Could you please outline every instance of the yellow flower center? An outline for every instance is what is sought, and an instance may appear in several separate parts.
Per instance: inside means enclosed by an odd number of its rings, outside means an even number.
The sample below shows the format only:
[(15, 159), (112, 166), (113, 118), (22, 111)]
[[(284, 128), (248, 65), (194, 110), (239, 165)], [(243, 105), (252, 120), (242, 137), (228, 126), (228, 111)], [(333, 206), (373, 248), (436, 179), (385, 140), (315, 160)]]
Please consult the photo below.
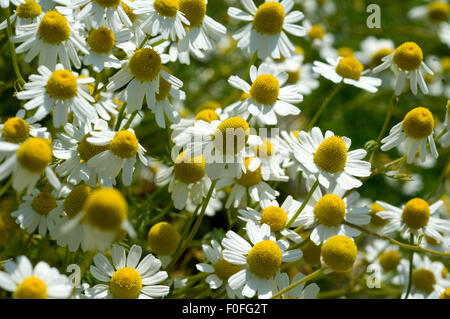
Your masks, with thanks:
[(159, 14), (163, 16), (172, 18), (176, 17), (178, 10), (179, 12), (180, 6), (178, 0), (155, 0), (153, 5), (155, 9)]
[(73, 188), (72, 190), (66, 198), (64, 202), (64, 210), (70, 219), (78, 214), (82, 210), (87, 199), (91, 193), (92, 189), (89, 185), (82, 184)]
[(412, 42), (405, 42), (395, 50), (393, 58), (394, 61), (400, 69), (408, 71), (416, 70), (420, 67), (423, 60), (423, 54), (422, 50), (416, 43)]
[(348, 56), (350, 57), (344, 57), (340, 59), (338, 65), (337, 65), (335, 70), (337, 74), (344, 78), (347, 78), (352, 79), (356, 81), (360, 79), (361, 75), (362, 72), (364, 68), (362, 64), (354, 57), (352, 56)]
[(135, 134), (127, 130), (123, 130), (116, 133), (109, 146), (112, 153), (121, 158), (130, 158), (136, 155), (138, 151), (139, 146), (138, 141)]
[(96, 145), (92, 144), (87, 141), (87, 138), (91, 137), (91, 133), (87, 133), (80, 142), (77, 148), (78, 153), (82, 160), (82, 161), (86, 162), (88, 161), (94, 156), (100, 153), (109, 149), (109, 145)]
[(26, 140), (29, 136), (30, 128), (27, 122), (21, 118), (15, 117), (7, 120), (4, 124), (2, 131), (2, 135), (5, 141), (18, 144)]
[(420, 290), (421, 291), (429, 293), (433, 291), (433, 287), (436, 283), (436, 280), (434, 275), (432, 271), (422, 268), (413, 271), (412, 278), (412, 283), (416, 289)]
[(428, 137), (432, 133), (434, 126), (434, 119), (432, 114), (427, 108), (421, 107), (417, 107), (407, 113), (402, 123), (402, 127), (406, 135), (411, 138), (419, 140)]
[(268, 140), (265, 140), (264, 138), (261, 145), (255, 146), (256, 152), (258, 157), (270, 157), (273, 153), (273, 147), (272, 143)]
[(263, 210), (261, 217), (261, 223), (269, 225), (272, 231), (279, 231), (283, 229), (286, 225), (288, 216), (287, 215), (287, 214), (282, 208), (274, 206), (269, 206)]
[(38, 29), (38, 35), (40, 36), (41, 40), (50, 44), (57, 45), (63, 42), (68, 40), (70, 38), (71, 30), (67, 19), (61, 14), (55, 10), (49, 11), (45, 14), (40, 23)]
[(371, 211), (369, 212), (369, 216), (371, 216), (371, 218), (370, 225), (377, 228), (385, 226), (388, 222), (388, 220), (386, 219), (384, 219), (378, 216), (377, 213), (384, 210), (382, 207), (375, 202), (371, 205)]
[(441, 60), (441, 64), (443, 73), (450, 73), (450, 57), (443, 57)]
[(211, 110), (215, 110), (222, 107), (220, 103), (218, 101), (212, 100), (210, 100), (203, 103), (197, 108), (196, 112), (198, 113), (203, 110), (207, 109)]
[(116, 271), (111, 278), (110, 283), (110, 291), (114, 298), (121, 299), (133, 299), (139, 296), (140, 292), (142, 288), (142, 279), (140, 275), (136, 269), (129, 267), (123, 267)]
[(428, 16), (430, 20), (437, 23), (444, 22), (448, 20), (450, 11), (450, 7), (448, 3), (439, 1), (434, 1), (428, 4)]
[(78, 87), (77, 79), (71, 71), (65, 70), (55, 70), (47, 81), (46, 89), (48, 93), (52, 98), (57, 99), (63, 100), (72, 98), (76, 96)]
[(325, 171), (329, 173), (338, 173), (344, 170), (345, 165), (347, 160), (347, 149), (346, 145), (344, 141), (341, 137), (335, 136), (331, 136), (323, 141), (319, 146), (316, 151), (313, 158), (315, 164), (320, 168)]
[(190, 22), (190, 27), (198, 27), (201, 25), (206, 14), (206, 4), (205, 0), (179, 0), (180, 10)]
[[(172, 87), (171, 83), (167, 81), (161, 76), (160, 75), (159, 84), (159, 93), (156, 93), (156, 100), (159, 101), (164, 101), (168, 96), (170, 92), (171, 87)], [(168, 73), (171, 73), (169, 69), (167, 67), (163, 66), (160, 68)]]
[(278, 245), (274, 241), (268, 240), (264, 240), (254, 245), (248, 254), (247, 259), (250, 271), (258, 277), (263, 278), (270, 278), (274, 276), (280, 268), (282, 261), (282, 253)]
[(222, 258), (214, 265), (215, 274), (221, 279), (226, 282), (230, 277), (236, 273), (241, 270), (241, 266), (232, 264)]
[(204, 109), (197, 113), (195, 117), (195, 121), (203, 120), (204, 121), (208, 123), (210, 123), (215, 120), (219, 120), (219, 117), (215, 111), (211, 109)]
[(349, 57), (353, 56), (354, 52), (352, 48), (348, 47), (340, 47), (338, 50), (338, 55), (341, 57)]
[(152, 81), (158, 76), (161, 69), (161, 58), (159, 54), (154, 50), (150, 48), (144, 48), (136, 51), (132, 56), (129, 61), (129, 67), (131, 72), (135, 78), (143, 82), (148, 81)]
[(21, 18), (28, 19), (32, 19), (37, 17), (42, 13), (42, 9), (40, 5), (34, 0), (25, 0), (25, 2), (20, 4), (17, 8), (16, 11), (16, 15)]
[[(230, 153), (237, 154), (244, 148), (250, 134), (250, 128), (248, 123), (243, 119), (239, 117), (230, 117), (222, 122), (217, 128), (212, 137), (216, 148), (226, 154)], [(234, 148), (227, 151), (227, 140)]]
[(92, 0), (95, 2), (99, 5), (105, 8), (117, 7), (121, 1), (119, 0)]
[(47, 140), (40, 138), (30, 138), (21, 144), (21, 145), (17, 151), (17, 159), (21, 166), (33, 173), (41, 173), (48, 166), (52, 159), (52, 149)]
[(395, 269), (400, 262), (400, 256), (398, 251), (396, 250), (389, 250), (391, 251), (382, 252), (384, 253), (380, 254), (379, 259), (381, 265), (385, 271), (390, 271)]
[(450, 287), (446, 289), (445, 289), (439, 297), (439, 299), (450, 299)]
[(47, 293), (47, 289), (46, 285), (44, 281), (34, 276), (30, 276), (23, 280), (17, 287), (14, 295), (16, 299), (48, 299)]
[(416, 230), (426, 226), (428, 223), (430, 216), (430, 211), (428, 203), (424, 200), (419, 198), (414, 198), (406, 203), (403, 209), (402, 215), (402, 219), (405, 224), (409, 227)]
[(287, 75), (288, 73), (288, 78), (287, 83), (291, 84), (295, 84), (296, 83), (300, 80), (301, 70), (301, 69), (296, 70), (298, 71), (286, 71)]
[(321, 40), (324, 38), (325, 34), (325, 30), (319, 25), (312, 25), (309, 31), (308, 30), (308, 35), (312, 40), (317, 39)]
[(253, 20), (253, 26), (255, 30), (263, 34), (271, 35), (276, 34), (281, 32), (283, 27), (285, 17), (285, 13), (284, 9), (280, 3), (271, 1), (263, 3), (259, 6)]
[(94, 227), (106, 231), (117, 231), (120, 229), (123, 222), (127, 217), (128, 213), (128, 208), (127, 203), (123, 195), (117, 189), (101, 188), (94, 191), (90, 194), (85, 202), (84, 208), (86, 221)]
[(277, 101), (280, 88), (277, 78), (272, 75), (267, 74), (263, 74), (258, 76), (252, 84), (250, 91), (251, 96), (255, 99), (255, 101), (261, 104), (266, 105), (271, 105)]
[(166, 222), (160, 222), (151, 227), (148, 234), (148, 240), (150, 247), (155, 254), (165, 256), (169, 256), (173, 254), (177, 248), (180, 240), (180, 236), (178, 232), (174, 226)]
[(392, 53), (392, 49), (388, 48), (381, 48), (383, 49), (379, 49), (376, 53), (372, 55), (371, 60), (371, 66), (374, 67), (380, 65), (382, 62), (382, 58), (391, 54)]
[(433, 245), (437, 245), (440, 243), (437, 240), (432, 237), (427, 236), (425, 235), (424, 237), (428, 244)]
[(51, 194), (45, 191), (38, 194), (34, 197), (32, 201), (32, 205), (31, 205), (34, 211), (43, 216), (47, 216), (50, 211), (53, 210), (57, 206), (55, 197)]
[[(132, 9), (128, 6), (122, 1), (121, 2), (122, 8), (123, 8), (129, 19), (133, 22), (136, 20), (137, 16), (137, 15), (133, 13), (133, 9)], [(133, 2), (135, 0), (129, 0)]]
[(250, 163), (253, 158), (245, 158), (244, 163), (244, 164), (246, 168), (246, 173), (243, 172), (241, 177), (239, 179), (235, 178), (237, 183), (246, 187), (251, 187), (260, 183), (262, 179), (261, 172), (261, 167), (259, 167), (254, 171), (253, 172), (248, 169), (248, 167)]
[(343, 200), (339, 196), (332, 194), (326, 194), (317, 202), (314, 208), (314, 213), (319, 223), (331, 227), (336, 226), (341, 224), (344, 219), (345, 215), (345, 204)]
[(115, 42), (115, 37), (112, 31), (104, 27), (100, 27), (100, 28), (94, 30), (88, 35), (87, 42), (94, 53), (103, 54), (109, 53), (113, 49)]
[(205, 161), (202, 155), (192, 158), (187, 158), (187, 152), (185, 151), (180, 153), (176, 159), (174, 165), (174, 171), (175, 177), (183, 183), (188, 184), (195, 183), (199, 181), (204, 177), (205, 173)]
[(329, 268), (337, 272), (344, 272), (348, 271), (352, 268), (354, 263), (356, 259), (357, 252), (357, 248), (354, 242), (351, 238), (345, 236), (337, 235), (328, 239), (323, 245), (321, 251), (321, 255), (324, 261)]

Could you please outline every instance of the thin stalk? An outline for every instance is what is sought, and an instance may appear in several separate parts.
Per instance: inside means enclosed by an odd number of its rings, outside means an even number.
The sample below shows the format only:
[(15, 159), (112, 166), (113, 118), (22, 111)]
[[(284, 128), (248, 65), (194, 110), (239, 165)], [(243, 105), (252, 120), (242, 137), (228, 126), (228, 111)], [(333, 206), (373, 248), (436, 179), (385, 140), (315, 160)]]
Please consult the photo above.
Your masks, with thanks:
[[(409, 296), (412, 284), (413, 265), (413, 261), (414, 251), (412, 251), (410, 255), (409, 264), (409, 271), (408, 284), (406, 294), (404, 299), (408, 299), (408, 295)], [(413, 245), (414, 243), (414, 236), (411, 232), (410, 237), (410, 244)]]
[(22, 76), (19, 68), (14, 44), (11, 40), (12, 36), (12, 31), (10, 19), (10, 11), (8, 7), (7, 12), (8, 12), (7, 23), (7, 33), (9, 42), (11, 59), (12, 61), (14, 71), (18, 79), (21, 90), (22, 88), (22, 84), (23, 86), (26, 82)]
[(249, 75), (251, 66), (255, 63), (258, 57), (257, 53), (256, 51), (250, 60), (242, 77), (242, 78), (245, 82), (246, 80)]
[(325, 98), (312, 119), (308, 124), (305, 130), (306, 131), (310, 131), (313, 126), (331, 100), (342, 87), (343, 85), (343, 81), (335, 86), (334, 87), (329, 95)]
[(285, 293), (301, 284), (305, 282), (310, 281), (316, 278), (323, 273), (323, 272), (326, 268), (327, 267), (323, 267), (319, 269), (308, 275), (304, 277), (298, 281), (294, 283), (283, 289), (271, 297), (270, 299), (275, 299), (281, 296)]
[(117, 131), (120, 129), (120, 125), (123, 119), (125, 112), (126, 107), (126, 103), (123, 103), (123, 104), (120, 109), (117, 120), (114, 130)]
[(301, 206), (298, 210), (290, 220), (286, 226), (286, 228), (288, 228), (292, 225), (295, 220), (305, 207), (309, 201), (317, 187), (319, 186), (319, 183), (318, 178), (311, 189), (306, 196), (306, 197)]

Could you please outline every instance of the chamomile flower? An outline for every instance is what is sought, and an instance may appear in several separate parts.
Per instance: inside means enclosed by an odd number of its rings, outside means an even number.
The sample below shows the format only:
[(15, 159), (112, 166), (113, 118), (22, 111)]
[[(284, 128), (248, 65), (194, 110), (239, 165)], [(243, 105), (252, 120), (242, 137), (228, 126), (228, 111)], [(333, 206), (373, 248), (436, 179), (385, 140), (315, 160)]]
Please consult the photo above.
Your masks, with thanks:
[(57, 268), (51, 267), (45, 262), (41, 261), (33, 267), (27, 256), (18, 256), (16, 262), (12, 261), (8, 261), (3, 264), (4, 271), (0, 271), (0, 287), (5, 290), (12, 292), (14, 299), (62, 299), (69, 298), (72, 292), (73, 287), (68, 278), (64, 275), (60, 274)]
[(228, 231), (225, 238), (222, 241), (224, 259), (228, 262), (235, 265), (240, 265), (243, 269), (234, 274), (228, 279), (228, 283), (233, 290), (242, 289), (242, 295), (251, 299), (256, 293), (260, 299), (271, 298), (276, 287), (276, 277), (283, 262), (290, 262), (295, 261), (301, 258), (302, 254), (301, 250), (296, 249), (288, 250), (289, 245), (287, 241), (283, 240), (275, 241), (275, 237), (271, 235), (270, 226), (265, 224), (259, 227), (255, 225), (253, 221), (249, 221), (246, 225), (246, 232), (249, 239), (250, 243), (233, 231)]
[(241, 21), (252, 22), (236, 32), (232, 37), (238, 41), (238, 47), (246, 51), (250, 54), (256, 53), (260, 59), (264, 59), (269, 56), (275, 59), (282, 57), (290, 57), (295, 48), (284, 31), (285, 31), (297, 37), (301, 37), (305, 35), (305, 29), (295, 24), (305, 16), (299, 11), (291, 11), (294, 5), (293, 0), (284, 0), (280, 3), (278, 0), (270, 1), (266, 1), (257, 8), (253, 0), (241, 0), (242, 5), (248, 12), (248, 13), (236, 8), (232, 7), (228, 9), (228, 15), (233, 18)]
[(402, 256), (397, 246), (390, 244), (390, 243), (380, 239), (376, 239), (370, 244), (366, 246), (365, 258), (370, 265), (370, 269), (375, 272), (373, 274), (379, 282), (384, 281), (387, 274), (391, 274), (395, 273), (402, 259)]
[(312, 24), (309, 20), (305, 19), (302, 24), (306, 31), (306, 39), (310, 41), (313, 48), (317, 50), (322, 58), (326, 58), (332, 56), (337, 56), (337, 52), (333, 47), (334, 39), (333, 35), (325, 30), (324, 26), (320, 24)]
[[(319, 293), (320, 289), (316, 283), (311, 283), (305, 287), (305, 283), (303, 283), (288, 291), (281, 296), (282, 299), (315, 299)], [(291, 282), (287, 273), (278, 273), (277, 278), (276, 276), (277, 291), (280, 291), (288, 287), (289, 285), (299, 281), (306, 276), (300, 272), (293, 276)]]
[(94, 98), (89, 95), (89, 89), (84, 85), (96, 81), (92, 78), (88, 77), (78, 77), (77, 73), (64, 69), (63, 65), (58, 64), (53, 72), (42, 64), (38, 69), (39, 75), (30, 75), (30, 81), (24, 85), (24, 90), (16, 94), (19, 100), (29, 100), (24, 105), (25, 110), (33, 110), (37, 108), (37, 111), (33, 114), (32, 119), (37, 121), (41, 120), (53, 110), (53, 124), (57, 129), (67, 122), (67, 118), (71, 110), (80, 123), (92, 120), (96, 117), (96, 111), (88, 102), (94, 102)]
[(419, 148), (420, 161), (424, 162), (426, 158), (427, 141), (429, 143), (431, 154), (435, 159), (439, 156), (435, 144), (433, 135), (434, 123), (434, 119), (432, 114), (427, 108), (421, 107), (416, 107), (407, 113), (402, 121), (391, 128), (390, 134), (381, 141), (382, 145), (380, 150), (387, 151), (395, 147), (404, 142), (405, 144), (405, 152), (407, 156), (407, 162), (412, 163), (415, 157), (417, 151)]
[(331, 15), (335, 13), (337, 9), (337, 7), (334, 1), (332, 0), (293, 0), (297, 3), (300, 3), (303, 7), (307, 16), (314, 17), (317, 15)]
[(360, 43), (361, 51), (355, 52), (355, 56), (365, 67), (373, 68), (381, 64), (384, 57), (389, 55), (394, 52), (395, 48), (393, 40), (387, 39), (378, 39), (373, 36), (369, 36)]
[[(16, 21), (16, 27), (37, 22), (41, 19), (43, 15), (43, 11), (39, 1), (33, 0), (22, 0), (18, 1), (14, 0), (13, 3), (18, 7), (14, 11), (9, 18), (11, 26)], [(8, 21), (6, 20), (0, 23), (0, 30), (6, 29), (8, 25)]]
[(431, 1), (427, 4), (414, 7), (408, 12), (408, 17), (414, 20), (426, 20), (434, 24), (438, 24), (442, 22), (448, 22), (450, 15), (450, 6), (447, 0), (439, 0), (437, 1)]
[(450, 99), (450, 85), (447, 79), (450, 78), (450, 56), (439, 57), (431, 55), (427, 57), (426, 62), (434, 73), (434, 75), (427, 76), (426, 81), (429, 87), (430, 95), (439, 97), (443, 95), (448, 99)]
[(450, 23), (444, 22), (439, 25), (438, 35), (441, 42), (445, 44), (449, 47), (450, 47)]
[(450, 99), (447, 103), (446, 109), (445, 124), (447, 131), (439, 140), (442, 146), (445, 147), (449, 147), (450, 145)]
[(348, 57), (326, 58), (328, 64), (319, 61), (315, 61), (313, 67), (313, 71), (319, 74), (329, 80), (335, 83), (343, 82), (346, 84), (352, 85), (365, 90), (369, 92), (374, 93), (378, 91), (377, 87), (383, 84), (381, 80), (373, 77), (365, 76), (368, 70), (364, 71), (363, 65), (353, 56)]
[(251, 85), (237, 76), (231, 76), (228, 80), (229, 84), (249, 95), (248, 99), (240, 105), (240, 108), (248, 109), (249, 113), (256, 117), (262, 122), (268, 125), (274, 125), (278, 123), (276, 114), (281, 116), (294, 115), (298, 115), (301, 111), (296, 107), (290, 103), (296, 104), (302, 102), (303, 98), (296, 85), (284, 86), (288, 78), (288, 74), (284, 72), (280, 72), (263, 63), (258, 68), (252, 65), (250, 69), (250, 76), (252, 83)]
[(211, 289), (224, 289), (221, 287), (224, 287), (227, 293), (228, 297), (232, 299), (236, 298), (243, 298), (241, 294), (238, 290), (233, 290), (228, 283), (228, 279), (242, 269), (242, 266), (233, 264), (224, 259), (223, 250), (219, 243), (213, 239), (210, 245), (203, 244), (202, 249), (206, 259), (207, 263), (200, 263), (195, 266), (201, 272), (210, 274), (205, 279)]
[[(93, 96), (95, 100), (92, 105), (95, 109), (98, 116), (105, 121), (109, 121), (113, 118), (117, 118), (119, 112), (118, 111), (119, 106), (121, 103), (114, 99), (114, 93), (107, 91), (99, 91), (98, 93)], [(98, 84), (98, 89), (100, 90), (104, 87), (103, 83)], [(90, 121), (95, 123), (95, 120)], [(91, 96), (93, 92), (91, 89)]]
[(97, 299), (151, 299), (166, 296), (169, 292), (169, 287), (165, 285), (161, 285), (168, 277), (167, 272), (160, 270), (161, 266), (161, 262), (151, 254), (146, 255), (141, 261), (142, 251), (141, 246), (133, 245), (130, 249), (127, 257), (125, 250), (122, 246), (114, 245), (112, 249), (112, 258), (113, 264), (102, 254), (99, 253), (94, 256), (94, 265), (90, 265), (90, 271), (94, 278), (99, 281), (106, 283), (96, 285), (91, 288), (86, 289), (86, 293), (89, 297)]
[(400, 95), (403, 91), (407, 78), (409, 78), (411, 92), (415, 95), (418, 93), (417, 84), (422, 92), (427, 95), (429, 91), (426, 84), (423, 73), (433, 75), (432, 71), (423, 61), (423, 50), (414, 42), (405, 42), (394, 50), (394, 52), (382, 58), (382, 63), (373, 69), (374, 74), (391, 67), (395, 74), (396, 79), (395, 94)]

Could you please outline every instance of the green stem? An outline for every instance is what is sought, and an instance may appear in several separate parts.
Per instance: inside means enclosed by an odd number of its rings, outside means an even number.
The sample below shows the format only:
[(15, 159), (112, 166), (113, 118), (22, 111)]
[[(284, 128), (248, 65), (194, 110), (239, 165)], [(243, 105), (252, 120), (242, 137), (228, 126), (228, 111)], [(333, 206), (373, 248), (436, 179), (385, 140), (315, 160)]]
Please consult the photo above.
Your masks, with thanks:
[(330, 94), (325, 98), (320, 106), (312, 119), (308, 124), (305, 130), (305, 131), (309, 131), (314, 125), (317, 120), (323, 111), (329, 103), (331, 100), (342, 87), (343, 86), (343, 82), (342, 82), (335, 86), (334, 87)]
[(10, 48), (10, 53), (14, 71), (18, 79), (19, 83), (20, 86), (24, 85), (26, 82), (23, 78), (20, 71), (20, 67), (19, 69), (14, 43), (11, 41), (12, 35), (12, 31), (10, 19), (10, 11), (8, 7), (7, 11), (8, 12), (7, 23), (7, 32)]
[(116, 131), (118, 131), (120, 127), (120, 125), (123, 119), (125, 112), (126, 107), (126, 103), (123, 103), (123, 104), (120, 109), (117, 120), (116, 125), (114, 129)]
[[(414, 251), (412, 251), (410, 256), (409, 263), (409, 273), (408, 284), (406, 294), (404, 299), (408, 299), (409, 294), (410, 294), (412, 283), (413, 265), (413, 261)], [(410, 244), (413, 245), (414, 243), (414, 236), (411, 232), (410, 237)]]
[(242, 78), (245, 82), (246, 80), (249, 75), (251, 66), (255, 63), (258, 57), (257, 53), (256, 51), (250, 60), (242, 77)]
[(433, 189), (425, 199), (427, 201), (428, 201), (435, 195), (439, 188), (439, 187), (444, 180), (450, 170), (450, 163), (445, 167), (447, 168), (443, 169), (441, 174), (436, 184), (433, 188)]
[(295, 220), (305, 207), (309, 201), (317, 187), (319, 186), (319, 180), (317, 179), (311, 189), (306, 196), (306, 197), (301, 206), (298, 210), (290, 220), (286, 226), (286, 228), (288, 228), (293, 224)]
[(310, 281), (321, 275), (326, 268), (327, 267), (323, 267), (319, 269), (308, 275), (304, 277), (298, 281), (294, 283), (283, 289), (271, 297), (270, 299), (275, 299), (281, 296), (285, 293), (301, 284), (305, 282)]
[(131, 115), (130, 117), (123, 128), (123, 130), (127, 130), (130, 126), (131, 124), (138, 112), (138, 110), (135, 110)]
[(8, 190), (12, 183), (13, 179), (12, 176), (8, 181), (0, 190), (0, 197), (4, 195), (4, 193)]

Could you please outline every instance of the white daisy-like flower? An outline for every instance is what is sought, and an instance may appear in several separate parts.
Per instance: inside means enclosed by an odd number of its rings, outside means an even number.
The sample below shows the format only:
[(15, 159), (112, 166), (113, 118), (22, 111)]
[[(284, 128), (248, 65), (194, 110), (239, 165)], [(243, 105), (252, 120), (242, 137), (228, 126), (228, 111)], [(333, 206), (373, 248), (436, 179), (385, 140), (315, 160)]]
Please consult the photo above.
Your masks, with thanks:
[(430, 1), (426, 4), (413, 7), (412, 9), (408, 11), (408, 18), (415, 20), (426, 20), (434, 24), (438, 24), (443, 22), (447, 22), (449, 20), (450, 6), (447, 0), (440, 0), (436, 1)]
[(382, 58), (382, 63), (373, 69), (374, 74), (391, 67), (395, 74), (396, 80), (395, 93), (398, 97), (403, 91), (407, 78), (409, 78), (411, 91), (415, 96), (418, 92), (417, 87), (418, 85), (423, 94), (429, 94), (429, 91), (424, 78), (424, 73), (432, 75), (434, 74), (430, 68), (423, 62), (423, 53), (421, 48), (414, 42), (406, 42), (396, 48), (394, 52)]
[(433, 55), (429, 55), (426, 60), (426, 63), (434, 73), (434, 76), (427, 76), (426, 80), (429, 87), (430, 95), (439, 97), (443, 95), (448, 99), (450, 99), (450, 85), (447, 80), (450, 74), (450, 57), (446, 56), (441, 58)]
[(302, 5), (304, 9), (306, 14), (311, 17), (316, 17), (317, 15), (322, 16), (323, 16), (323, 14), (327, 15), (331, 15), (335, 13), (337, 9), (337, 7), (334, 1), (332, 0), (294, 0), (295, 3), (298, 3)]
[(340, 83), (342, 82), (346, 84), (352, 85), (365, 90), (369, 92), (374, 93), (378, 91), (378, 88), (382, 83), (381, 79), (365, 76), (369, 71), (364, 69), (363, 65), (353, 56), (346, 57), (328, 58), (326, 59), (328, 64), (318, 61), (314, 61), (313, 71), (319, 74), (329, 80), (335, 83)]
[(312, 47), (316, 49), (321, 57), (325, 59), (332, 56), (338, 56), (336, 49), (333, 48), (334, 36), (330, 33), (325, 31), (325, 27), (320, 24), (313, 24), (306, 18), (301, 25), (305, 28), (306, 33), (306, 37), (311, 43)]
[[(34, 0), (12, 0), (11, 2), (17, 7), (10, 16), (9, 19), (11, 25), (16, 21), (16, 29), (20, 26), (34, 23), (39, 22), (44, 14), (39, 0), (38, 1)], [(0, 25), (0, 30), (6, 29), (8, 25), (8, 21), (5, 19)]]
[(141, 261), (142, 251), (141, 246), (133, 245), (130, 249), (127, 257), (125, 250), (122, 246), (114, 245), (112, 249), (112, 256), (113, 266), (110, 262), (104, 255), (99, 253), (93, 257), (94, 265), (90, 265), (90, 271), (94, 278), (99, 281), (108, 284), (100, 284), (96, 285), (91, 288), (86, 289), (86, 295), (92, 298), (99, 299), (151, 299), (166, 296), (169, 292), (169, 286), (160, 284), (168, 278), (168, 274), (164, 271), (160, 271), (161, 266), (161, 262), (151, 254), (146, 255)]
[[(214, 217), (218, 211), (219, 213), (223, 208), (223, 203), (222, 203), (224, 199), (227, 195), (224, 191), (220, 191), (216, 192), (216, 190), (214, 193), (214, 197), (211, 197), (206, 208), (205, 212), (205, 216)], [(194, 213), (199, 205), (194, 203), (191, 197), (189, 197), (186, 204), (185, 209), (186, 211), (190, 213)], [(200, 210), (197, 210), (197, 214), (201, 214)]]
[(394, 42), (389, 39), (378, 39), (373, 36), (369, 36), (360, 43), (361, 51), (355, 52), (355, 56), (364, 66), (372, 68), (376, 67), (382, 63), (382, 58), (391, 54), (395, 49)]
[[(114, 98), (114, 93), (106, 91), (102, 91), (103, 85), (105, 84), (101, 83), (97, 86), (100, 91), (94, 96), (95, 101), (92, 105), (95, 109), (98, 116), (102, 119), (106, 121), (110, 121), (112, 119), (111, 114), (115, 118), (117, 118), (119, 112), (116, 110), (124, 104), (115, 99)], [(92, 85), (88, 85), (91, 92), (91, 96), (94, 93)], [(95, 123), (95, 120), (90, 121)], [(91, 89), (92, 86), (92, 91)]]
[[(257, 68), (253, 64), (250, 69), (250, 73), (251, 85), (244, 80), (237, 76), (232, 76), (228, 79), (228, 83), (234, 87), (241, 90), (250, 96), (244, 102), (239, 105), (239, 108), (248, 109), (249, 113), (258, 118), (262, 122), (268, 125), (276, 125), (278, 122), (276, 114), (283, 116), (300, 114), (300, 109), (290, 103), (296, 104), (303, 101), (303, 97), (299, 92), (298, 87), (293, 85), (285, 86), (288, 76), (286, 72), (280, 71), (273, 68), (269, 65), (264, 63)], [(236, 110), (237, 113), (242, 113), (242, 111)]]
[(239, 265), (243, 268), (228, 279), (228, 283), (233, 290), (242, 289), (242, 295), (251, 299), (256, 293), (260, 299), (270, 298), (276, 289), (276, 277), (280, 270), (281, 262), (290, 262), (298, 260), (302, 257), (302, 251), (297, 249), (288, 250), (289, 242), (285, 240), (275, 241), (275, 237), (271, 235), (270, 226), (264, 223), (261, 227), (256, 226), (253, 221), (249, 221), (246, 226), (246, 232), (249, 239), (250, 243), (233, 231), (228, 231), (225, 238), (222, 241), (224, 259), (232, 264)]
[(449, 147), (450, 145), (450, 99), (447, 103), (446, 110), (445, 122), (444, 123), (447, 129), (447, 131), (439, 140), (439, 141), (443, 147)]
[(450, 46), (450, 23), (444, 22), (439, 25), (438, 34), (439, 37), (442, 43), (446, 44), (449, 48)]
[(351, 141), (349, 138), (336, 136), (330, 131), (327, 130), (324, 137), (319, 127), (314, 127), (309, 134), (303, 130), (298, 134), (298, 138), (291, 138), (289, 142), (293, 152), (294, 158), (301, 164), (308, 179), (318, 179), (320, 184), (327, 189), (333, 189), (337, 185), (346, 190), (362, 186), (362, 182), (354, 177), (365, 177), (370, 176), (371, 163), (361, 160), (366, 156), (367, 152), (363, 149), (357, 149), (349, 152)]
[[(320, 291), (319, 286), (315, 283), (308, 284), (305, 288), (305, 283), (303, 283), (281, 295), (281, 298), (286, 299), (315, 299)], [(276, 278), (277, 290), (275, 293), (289, 287), (289, 285), (299, 281), (305, 277), (305, 275), (299, 272), (294, 276), (290, 282), (288, 273), (278, 273)]]
[(443, 206), (444, 202), (440, 200), (431, 205), (426, 201), (420, 198), (413, 198), (400, 208), (396, 207), (384, 202), (378, 201), (377, 202), (384, 210), (377, 213), (378, 216), (389, 221), (383, 228), (382, 227), (379, 231), (384, 234), (391, 234), (397, 232), (408, 238), (410, 234), (418, 236), (423, 234), (440, 242), (444, 241), (444, 236), (448, 236), (450, 233), (450, 221), (439, 217), (439, 209)]
[(3, 264), (4, 271), (0, 271), (0, 287), (5, 290), (12, 292), (15, 299), (62, 299), (69, 298), (72, 292), (73, 287), (66, 275), (60, 274), (57, 268), (51, 267), (45, 262), (41, 261), (34, 267), (26, 256), (18, 256), (16, 262), (12, 261), (8, 261)]
[(238, 47), (246, 51), (250, 54), (257, 52), (258, 58), (263, 59), (269, 56), (275, 59), (282, 57), (290, 57), (295, 48), (284, 31), (298, 37), (305, 36), (305, 29), (295, 24), (304, 17), (302, 12), (296, 10), (291, 12), (294, 5), (293, 0), (284, 0), (280, 2), (276, 0), (271, 1), (267, 0), (257, 8), (253, 0), (241, 0), (242, 5), (248, 12), (248, 13), (236, 8), (232, 7), (228, 9), (228, 15), (233, 18), (241, 21), (252, 22), (236, 32), (232, 37), (238, 41)]
[(94, 98), (89, 95), (89, 89), (84, 85), (95, 82), (94, 78), (86, 77), (78, 77), (77, 73), (64, 69), (63, 65), (58, 64), (53, 72), (42, 64), (38, 69), (39, 75), (30, 75), (30, 81), (24, 85), (24, 90), (16, 94), (19, 100), (30, 100), (23, 105), (26, 110), (33, 110), (37, 108), (37, 111), (33, 114), (32, 119), (37, 121), (41, 120), (53, 110), (53, 124), (57, 129), (66, 123), (71, 110), (80, 123), (84, 123), (93, 120), (96, 116), (96, 111), (89, 102), (94, 102)]
[(425, 161), (426, 157), (427, 142), (429, 142), (431, 154), (434, 158), (438, 158), (438, 154), (434, 140), (434, 136), (433, 132), (434, 126), (434, 119), (432, 114), (427, 108), (421, 107), (416, 107), (407, 113), (402, 121), (391, 128), (389, 135), (380, 141), (382, 142), (381, 151), (387, 151), (405, 142), (405, 152), (407, 156), (407, 162), (412, 164), (418, 149), (421, 163)]
[(203, 244), (202, 247), (207, 263), (200, 263), (195, 266), (201, 272), (210, 274), (204, 279), (209, 285), (211, 289), (224, 289), (221, 287), (224, 287), (227, 293), (228, 297), (232, 299), (237, 298), (243, 298), (239, 290), (232, 290), (228, 283), (228, 279), (243, 268), (239, 265), (232, 264), (223, 258), (223, 249), (217, 241), (213, 239), (210, 245)]
[(345, 224), (347, 222), (357, 225), (367, 225), (370, 221), (371, 217), (369, 215), (370, 209), (363, 206), (359, 206), (359, 193), (353, 192), (347, 196), (343, 197), (346, 191), (338, 186), (333, 193), (323, 194), (319, 191), (314, 192), (311, 199), (299, 216), (298, 220), (298, 224), (303, 225), (308, 229), (313, 228), (310, 238), (316, 245), (320, 245), (331, 237), (338, 235), (346, 236), (352, 238), (356, 237), (360, 235), (360, 231)]
[(398, 246), (391, 244), (385, 240), (377, 239), (365, 247), (365, 259), (369, 264), (368, 268), (374, 277), (380, 284), (383, 282), (390, 282), (391, 280), (390, 275), (395, 273), (401, 262), (402, 258)]

